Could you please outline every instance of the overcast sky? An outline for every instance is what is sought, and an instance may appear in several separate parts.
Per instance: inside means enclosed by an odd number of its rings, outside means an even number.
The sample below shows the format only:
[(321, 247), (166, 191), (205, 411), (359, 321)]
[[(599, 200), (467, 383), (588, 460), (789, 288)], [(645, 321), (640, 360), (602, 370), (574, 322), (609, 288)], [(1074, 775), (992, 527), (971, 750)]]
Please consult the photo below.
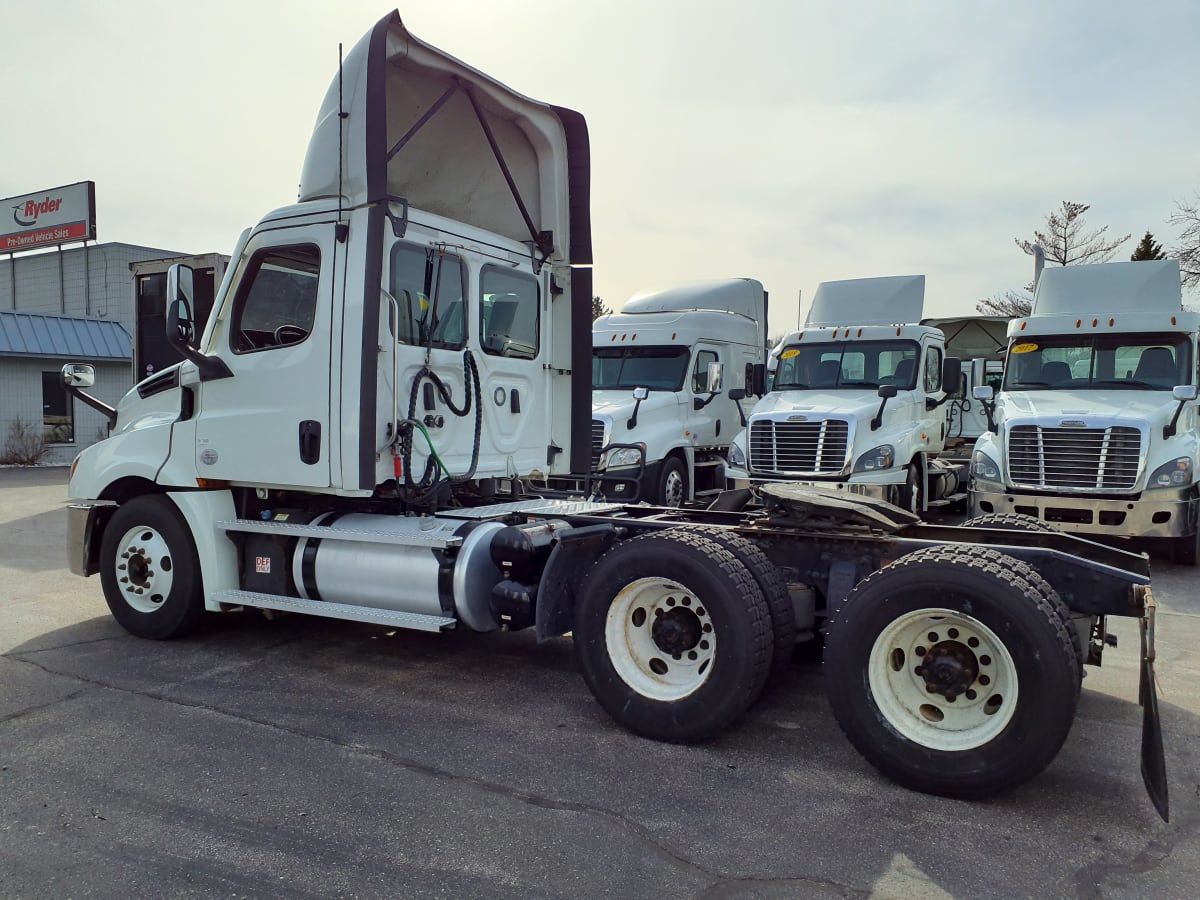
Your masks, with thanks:
[[(1017, 2), (624, 0), (428, 0), (399, 8), (411, 32), (529, 96), (583, 112), (592, 142), (592, 201), (596, 292), (616, 308), (633, 292), (703, 278), (758, 277), (771, 293), (771, 333), (795, 327), (798, 291), (806, 303), (822, 280), (897, 274), (927, 275), (926, 315), (971, 314), (977, 300), (1029, 281), (1032, 263), (1016, 246), (1064, 199), (1091, 203), (1088, 223), (1132, 236), (1115, 258), (1126, 260), (1146, 228), (1169, 247), (1177, 235), (1165, 221), (1177, 202), (1200, 191), (1200, 4), (1192, 2)], [(198, 3), (43, 0), (38, 4), (6, 2), (0, 12), (0, 81), (4, 86), (0, 197), (83, 180), (96, 181), (98, 238), (189, 252), (230, 251), (238, 233), (266, 211), (294, 200), (303, 155), (319, 103), (336, 70), (338, 41), (350, 47), (391, 7), (357, 0), (279, 3), (215, 0)]]

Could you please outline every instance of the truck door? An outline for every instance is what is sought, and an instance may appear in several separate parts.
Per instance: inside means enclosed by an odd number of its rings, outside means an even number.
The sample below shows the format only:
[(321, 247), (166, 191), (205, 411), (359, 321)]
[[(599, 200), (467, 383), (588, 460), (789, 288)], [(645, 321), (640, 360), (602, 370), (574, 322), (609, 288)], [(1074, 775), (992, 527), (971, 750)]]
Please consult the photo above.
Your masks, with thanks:
[(332, 223), (263, 231), (251, 237), (213, 332), (211, 347), (228, 365), (234, 377), (202, 382), (196, 426), (196, 468), (200, 477), (266, 484), (321, 487), (330, 485), (330, 408), (334, 246)]
[[(690, 406), (683, 412), (687, 428), (697, 437), (693, 446), (702, 447), (716, 446), (730, 441), (737, 430), (730, 427), (730, 423), (723, 423), (721, 413), (725, 405), (720, 394), (701, 410), (695, 410), (695, 398), (707, 402), (711, 396), (708, 387), (709, 364), (720, 362), (720, 354), (715, 346), (696, 345), (688, 385), (690, 396), (686, 401)], [(726, 366), (723, 378), (728, 380), (730, 367)], [(723, 382), (722, 394), (727, 390)]]

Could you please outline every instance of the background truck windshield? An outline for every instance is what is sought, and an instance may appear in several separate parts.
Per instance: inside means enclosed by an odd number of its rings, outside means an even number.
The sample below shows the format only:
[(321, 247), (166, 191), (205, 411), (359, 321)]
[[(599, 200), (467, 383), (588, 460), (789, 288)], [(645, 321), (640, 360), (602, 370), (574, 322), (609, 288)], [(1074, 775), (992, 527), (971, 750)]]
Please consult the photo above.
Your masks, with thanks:
[(1194, 383), (1190, 361), (1190, 341), (1186, 335), (1165, 333), (1039, 336), (1015, 340), (1010, 344), (1003, 386), (1008, 390), (1042, 390), (1117, 389), (1169, 391), (1177, 385)]
[(773, 390), (850, 387), (876, 388), (882, 384), (891, 384), (900, 389), (911, 389), (915, 387), (918, 370), (919, 345), (910, 341), (875, 341), (877, 342), (831, 343), (787, 347), (781, 352), (773, 386)]
[(631, 389), (641, 386), (653, 390), (677, 391), (682, 388), (691, 351), (686, 347), (595, 348), (593, 353), (592, 384), (594, 390)]

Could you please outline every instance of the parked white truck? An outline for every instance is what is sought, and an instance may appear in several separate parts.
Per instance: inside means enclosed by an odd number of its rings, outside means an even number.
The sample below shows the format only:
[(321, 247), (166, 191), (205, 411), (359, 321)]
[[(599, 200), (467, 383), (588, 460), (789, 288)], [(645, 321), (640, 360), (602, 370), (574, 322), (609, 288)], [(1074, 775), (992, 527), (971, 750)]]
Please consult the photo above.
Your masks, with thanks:
[(1003, 383), (997, 397), (989, 387), (976, 388), (976, 397), (995, 406), (989, 431), (976, 442), (971, 469), (970, 503), (974, 513), (1018, 513), (1078, 533), (1168, 540), (1177, 561), (1195, 565), (1198, 559), (1197, 467), (1200, 462), (1200, 431), (1197, 419), (1197, 343), (1200, 315), (1183, 311), (1178, 261), (1163, 260), (1039, 269), (1031, 315), (1011, 320), (1008, 329), (1008, 351)]
[(772, 389), (749, 416), (749, 427), (735, 438), (729, 452), (729, 476), (733, 486), (742, 487), (784, 480), (811, 483), (882, 499), (919, 514), (934, 502), (960, 498), (960, 466), (939, 460), (946, 436), (946, 415), (942, 405), (961, 380), (958, 359), (945, 357), (943, 332), (919, 323), (924, 301), (924, 276), (897, 276), (826, 282), (819, 285), (803, 329), (786, 336), (778, 349)]
[[(1154, 611), (1145, 559), (1070, 536), (928, 526), (887, 504), (784, 485), (766, 486), (767, 508), (744, 508), (727, 494), (710, 510), (674, 510), (531, 494), (547, 474), (586, 471), (590, 454), (591, 299), (587, 129), (581, 115), (526, 98), (415, 38), (392, 13), (351, 50), (323, 102), (302, 172), (299, 202), (270, 213), (240, 237), (202, 336), (191, 328), (190, 269), (170, 269), (167, 332), (186, 359), (147, 390), (132, 390), (114, 410), (85, 394), (95, 372), (69, 363), (62, 374), (74, 395), (107, 411), (113, 435), (81, 453), (71, 468), (68, 527), (71, 568), (83, 576), (98, 572), (113, 617), (133, 635), (161, 639), (184, 635), (204, 617), (258, 608), (430, 631), (535, 627), (539, 641), (571, 634), (584, 679), (613, 719), (638, 734), (669, 741), (703, 740), (734, 722), (789, 660), (799, 630), (827, 627), (825, 682), (835, 717), (853, 744), (883, 773), (916, 790), (977, 798), (1010, 789), (1049, 765), (1072, 727), (1084, 661), (1097, 661), (1104, 646), (1074, 624), (1122, 614), (1147, 622)], [(1144, 772), (1155, 807), (1167, 815), (1166, 781), (1152, 672), (1153, 630), (1143, 629)]]
[[(619, 312), (600, 317), (593, 323), (592, 394), (592, 446), (597, 470), (607, 478), (603, 492), (611, 498), (628, 499), (637, 483), (622, 477), (625, 472), (641, 471), (638, 497), (669, 507), (719, 493), (725, 488), (725, 455), (731, 439), (745, 425), (744, 412), (751, 400), (731, 399), (728, 391), (740, 388), (748, 397), (754, 394), (754, 371), (765, 366), (767, 296), (760, 281), (742, 278), (692, 284), (633, 296)], [(608, 444), (641, 445), (605, 450)]]

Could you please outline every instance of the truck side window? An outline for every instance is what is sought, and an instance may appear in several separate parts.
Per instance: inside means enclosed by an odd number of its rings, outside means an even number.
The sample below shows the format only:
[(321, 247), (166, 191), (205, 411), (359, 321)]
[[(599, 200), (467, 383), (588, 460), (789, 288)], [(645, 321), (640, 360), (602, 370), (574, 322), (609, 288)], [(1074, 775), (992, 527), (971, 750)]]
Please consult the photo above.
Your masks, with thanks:
[(491, 355), (528, 359), (536, 358), (539, 348), (539, 287), (537, 281), (531, 276), (494, 266), (484, 266), (481, 275), (482, 301), (480, 307), (480, 343), (484, 352)]
[(466, 267), (460, 256), (435, 248), (397, 242), (392, 251), (390, 278), (391, 294), (396, 301), (400, 320), (393, 329), (399, 343), (423, 346), (427, 343), (435, 347), (459, 349), (465, 346), (467, 334), (464, 300), (466, 289)]
[(692, 376), (692, 392), (696, 394), (708, 394), (708, 370), (709, 364), (718, 362), (718, 354), (712, 351), (700, 350), (697, 354)]
[(317, 302), (320, 265), (320, 250), (313, 244), (264, 249), (251, 259), (238, 293), (233, 316), (231, 344), (235, 353), (248, 353), (296, 344), (306, 339), (313, 327)]
[(926, 354), (923, 379), (923, 386), (926, 393), (936, 393), (941, 391), (942, 369), (942, 352), (939, 348), (931, 347)]

